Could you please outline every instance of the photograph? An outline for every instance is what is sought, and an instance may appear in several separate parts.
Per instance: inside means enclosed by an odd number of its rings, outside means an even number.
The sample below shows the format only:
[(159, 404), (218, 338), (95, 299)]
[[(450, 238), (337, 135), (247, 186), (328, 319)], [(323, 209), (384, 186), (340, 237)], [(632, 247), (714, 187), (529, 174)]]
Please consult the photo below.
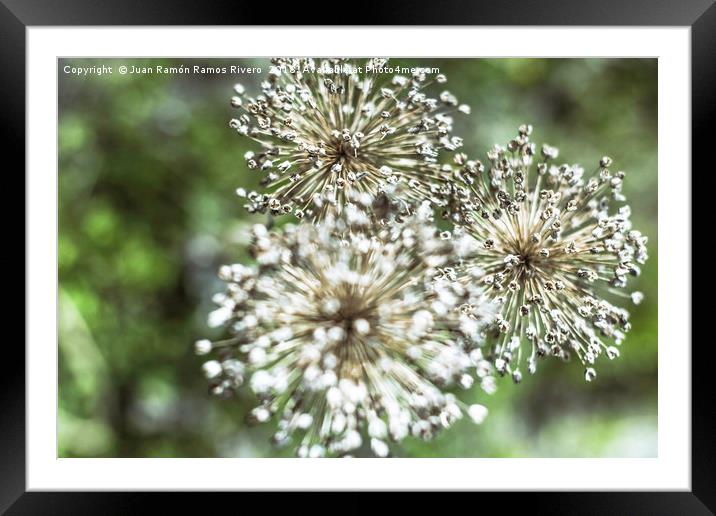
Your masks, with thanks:
[(251, 58), (57, 58), (57, 274), (57, 457), (68, 458), (658, 458), (658, 444), (658, 58), (468, 58), (267, 56)]

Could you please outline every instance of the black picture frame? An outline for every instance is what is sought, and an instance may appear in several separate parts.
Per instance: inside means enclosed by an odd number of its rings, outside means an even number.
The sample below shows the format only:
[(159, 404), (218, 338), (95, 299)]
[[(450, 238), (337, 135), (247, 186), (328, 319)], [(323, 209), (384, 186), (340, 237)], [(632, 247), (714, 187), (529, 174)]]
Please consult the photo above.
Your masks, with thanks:
[[(352, 25), (371, 24), (378, 20), (387, 25), (465, 25), (691, 26), (692, 132), (692, 169), (709, 173), (713, 168), (712, 141), (716, 85), (716, 7), (713, 0), (606, 0), (583, 2), (564, 0), (471, 2), (452, 0), (435, 3), (403, 0), (381, 5), (377, 10), (359, 9), (349, 17), (336, 10), (336, 4), (318, 0), (309, 8), (283, 6), (281, 18), (294, 23), (317, 24), (317, 13), (327, 13), (323, 23), (336, 24), (327, 18), (334, 12), (339, 24), (348, 22)], [(21, 168), (25, 166), (25, 31), (28, 26), (101, 25), (211, 25), (283, 24), (267, 14), (265, 7), (252, 9), (234, 1), (194, 2), (187, 0), (118, 1), (66, 0), (60, 3), (52, 0), (0, 0), (0, 61), (3, 78), (0, 85), (3, 121), (0, 128), (6, 158), (13, 155)], [(708, 338), (692, 347), (692, 490), (688, 492), (480, 493), (480, 506), (488, 500), (513, 509), (523, 504), (530, 512), (544, 510), (554, 514), (714, 514), (716, 510), (716, 437), (711, 379), (715, 345)], [(5, 346), (3, 373), (0, 377), (0, 511), (9, 514), (77, 514), (146, 512), (152, 509), (147, 499), (160, 496), (134, 493), (90, 493), (26, 492), (25, 405), (25, 352), (14, 340)], [(186, 495), (162, 495), (165, 510), (175, 503), (185, 503)], [(351, 509), (370, 508), (356, 496)], [(413, 504), (425, 504), (424, 496), (411, 497)], [(671, 171), (689, 178), (690, 170)], [(663, 367), (669, 358), (661, 357)], [(6, 178), (12, 175), (7, 167)]]

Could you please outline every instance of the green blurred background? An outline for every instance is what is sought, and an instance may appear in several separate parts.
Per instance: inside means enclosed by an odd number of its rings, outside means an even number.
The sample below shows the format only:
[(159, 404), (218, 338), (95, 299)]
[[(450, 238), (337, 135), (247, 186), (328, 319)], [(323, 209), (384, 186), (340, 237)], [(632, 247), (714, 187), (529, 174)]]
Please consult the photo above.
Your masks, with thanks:
[[(270, 447), (271, 425), (247, 426), (244, 419), (254, 400), (248, 389), (228, 402), (210, 397), (200, 368), (203, 360), (192, 352), (194, 339), (212, 335), (205, 323), (212, 294), (222, 288), (215, 274), (219, 264), (246, 261), (247, 227), (264, 218), (247, 216), (234, 192), (238, 186), (257, 187), (260, 173), (246, 169), (242, 154), (255, 146), (228, 128), (233, 83), (240, 82), (257, 94), (269, 60), (120, 60), (72, 59), (59, 61), (59, 457), (205, 457), (292, 456), (291, 452)], [(634, 287), (647, 295), (641, 306), (631, 307), (633, 326), (616, 361), (601, 360), (596, 382), (585, 383), (581, 364), (542, 360), (537, 374), (514, 386), (509, 378), (500, 379), (495, 396), (476, 391), (459, 394), (465, 400), (487, 404), (491, 415), (479, 428), (464, 420), (432, 442), (407, 439), (394, 449), (398, 456), (461, 457), (602, 457), (657, 456), (657, 63), (655, 59), (419, 59), (398, 61), (401, 65), (438, 66), (448, 77), (447, 88), (472, 107), (472, 115), (458, 117), (454, 133), (465, 137), (465, 151), (481, 160), (492, 143), (506, 143), (521, 122), (534, 124), (533, 141), (558, 146), (561, 160), (590, 168), (606, 153), (628, 174), (624, 190), (632, 207), (635, 226), (650, 237), (650, 259)], [(118, 65), (159, 65), (185, 64), (262, 66), (263, 75), (118, 75)], [(114, 75), (79, 77), (62, 73), (66, 66), (114, 65)]]

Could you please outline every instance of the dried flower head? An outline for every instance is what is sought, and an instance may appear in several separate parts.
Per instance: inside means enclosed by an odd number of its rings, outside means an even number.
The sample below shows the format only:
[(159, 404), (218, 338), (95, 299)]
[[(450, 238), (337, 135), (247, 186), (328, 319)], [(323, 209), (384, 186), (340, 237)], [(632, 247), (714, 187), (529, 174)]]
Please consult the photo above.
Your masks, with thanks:
[(585, 379), (591, 381), (596, 374), (592, 366), (602, 352), (612, 359), (619, 355), (618, 348), (630, 326), (628, 312), (604, 299), (610, 296), (629, 298), (637, 304), (643, 295), (636, 291), (629, 296), (623, 292), (628, 276), (637, 276), (647, 257), (647, 237), (632, 229), (629, 206), (623, 205), (610, 211), (613, 201), (625, 201), (621, 191), (625, 173), (611, 170), (612, 160), (604, 156), (593, 172), (587, 173), (578, 165), (553, 165), (559, 150), (544, 144), (538, 158), (529, 137), (532, 126), (521, 126), (517, 137), (504, 146), (496, 146), (488, 152), (488, 168), (478, 161), (468, 161), (463, 154), (456, 157), (459, 168), (454, 171), (455, 182), (443, 188), (445, 213), (457, 225), (466, 283), (484, 284), (486, 291), (502, 308), (497, 320), (499, 332), (491, 349), (497, 372), (511, 374), (515, 382), (520, 380), (523, 355), (527, 355), (529, 372), (535, 372), (537, 356), (554, 355), (567, 360), (572, 352), (586, 365)]
[(461, 284), (447, 265), (453, 251), (452, 240), (437, 233), (429, 219), (432, 213), (427, 205), (401, 223), (395, 221), (379, 226), (368, 223), (353, 204), (338, 217), (329, 214), (319, 226), (301, 224), (270, 232), (261, 224), (253, 228), (252, 252), (257, 263), (252, 267), (239, 264), (221, 267), (220, 276), (227, 284), (226, 292), (214, 297), (219, 307), (209, 317), (210, 326), (226, 326), (232, 337), (213, 343), (205, 339), (196, 343), (197, 354), (216, 353), (218, 357), (203, 366), (214, 394), (228, 395), (246, 381), (260, 401), (251, 414), (256, 422), (277, 418), (276, 444), (295, 444), (299, 456), (347, 455), (368, 443), (375, 456), (387, 456), (389, 440), (398, 441), (409, 435), (428, 439), (466, 413), (476, 422), (482, 422), (487, 410), (479, 404), (467, 407), (448, 390), (451, 386), (471, 387), (475, 374), (485, 391), (495, 390), (491, 364), (480, 353), (486, 321), (495, 316), (473, 296), (482, 294)]
[(242, 113), (230, 122), (231, 127), (260, 144), (261, 150), (245, 154), (248, 167), (265, 173), (261, 184), (268, 186), (265, 193), (237, 191), (240, 196), (247, 197), (246, 207), (252, 212), (292, 213), (299, 218), (306, 216), (315, 221), (326, 216), (328, 203), (314, 204), (317, 195), (329, 194), (336, 205), (346, 204), (346, 191), (354, 190), (375, 195), (391, 184), (400, 184), (397, 194), (405, 203), (418, 204), (431, 196), (431, 186), (440, 180), (439, 151), (452, 151), (462, 145), (462, 139), (451, 135), (454, 111), (469, 113), (469, 106), (461, 105), (449, 91), (442, 91), (436, 99), (423, 92), (432, 83), (442, 84), (447, 79), (441, 74), (429, 78), (419, 70), (410, 77), (380, 72), (388, 60), (372, 58), (364, 63), (343, 59), (312, 60), (314, 59), (273, 59), (268, 79), (262, 83), (262, 95), (247, 97), (243, 86), (237, 84), (231, 104)]

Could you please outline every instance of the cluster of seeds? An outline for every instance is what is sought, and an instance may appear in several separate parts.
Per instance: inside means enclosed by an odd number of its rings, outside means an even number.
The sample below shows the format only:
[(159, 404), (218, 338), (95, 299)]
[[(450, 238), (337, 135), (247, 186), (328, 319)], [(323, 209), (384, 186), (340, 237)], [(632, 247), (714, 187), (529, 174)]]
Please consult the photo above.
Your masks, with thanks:
[(329, 213), (319, 227), (304, 223), (271, 233), (262, 225), (253, 227), (251, 249), (256, 262), (253, 267), (239, 264), (221, 267), (220, 276), (227, 284), (226, 291), (213, 299), (219, 306), (210, 316), (210, 325), (227, 327), (232, 337), (218, 342), (203, 340), (196, 344), (198, 353), (214, 352), (217, 356), (203, 365), (215, 395), (229, 395), (246, 381), (260, 402), (251, 413), (259, 423), (277, 416), (276, 444), (294, 444), (300, 456), (344, 456), (368, 444), (376, 456), (387, 456), (390, 441), (399, 441), (408, 435), (428, 439), (466, 414), (479, 424), (488, 412), (481, 404), (467, 407), (448, 390), (453, 387), (470, 388), (476, 379), (487, 392), (495, 390), (492, 368), (481, 352), (486, 326), (494, 315), (479, 298), (483, 293), (459, 282), (449, 264), (454, 251), (451, 240), (442, 238), (432, 224), (432, 209), (425, 203), (413, 216), (372, 225), (360, 206), (351, 203), (338, 217)]
[(418, 203), (431, 197), (431, 191), (440, 180), (440, 151), (453, 151), (462, 145), (462, 139), (452, 135), (453, 112), (469, 113), (469, 107), (460, 104), (448, 90), (442, 90), (434, 99), (424, 92), (431, 85), (441, 85), (447, 81), (444, 75), (430, 76), (417, 71), (412, 77), (366, 73), (366, 69), (378, 69), (386, 63), (386, 59), (371, 59), (359, 67), (346, 60), (338, 59), (323, 60), (275, 58), (267, 80), (262, 83), (262, 94), (250, 98), (242, 85), (237, 85), (231, 103), (241, 114), (229, 124), (240, 134), (248, 137), (260, 144), (260, 149), (248, 152), (245, 157), (249, 168), (261, 171), (266, 191), (261, 193), (238, 190), (239, 195), (246, 198), (246, 206), (251, 212), (292, 213), (299, 218), (306, 216), (315, 221), (322, 219), (327, 212), (326, 196), (339, 206), (346, 203), (346, 192), (353, 190), (374, 195), (384, 191), (387, 185), (402, 185), (397, 194), (406, 203)]
[(611, 170), (612, 160), (604, 156), (589, 173), (578, 165), (556, 164), (558, 149), (544, 144), (538, 157), (535, 144), (530, 141), (531, 126), (520, 126), (518, 135), (505, 146), (496, 146), (488, 152), (488, 165), (457, 155), (453, 182), (442, 190), (442, 210), (456, 225), (455, 234), (463, 241), (459, 244), (462, 279), (466, 284), (482, 284), (487, 294), (502, 307), (490, 352), (499, 373), (509, 373), (518, 383), (522, 376), (520, 365), (526, 356), (529, 372), (535, 372), (537, 357), (549, 355), (567, 360), (574, 353), (586, 366), (585, 377), (589, 382), (595, 377), (594, 362), (602, 354), (615, 359), (619, 354), (618, 348), (630, 327), (628, 311), (605, 300), (605, 296), (626, 297), (639, 304), (643, 295), (638, 292), (624, 293), (628, 277), (640, 275), (640, 267), (647, 259), (647, 237), (631, 227), (629, 206), (613, 207), (614, 201), (625, 201), (621, 189), (625, 173)]
[[(258, 97), (248, 97), (238, 84), (231, 104), (242, 113), (230, 125), (260, 144), (260, 150), (246, 154), (248, 167), (263, 172), (264, 193), (237, 191), (251, 213), (289, 214), (310, 220), (271, 231), (259, 224), (252, 229), (252, 264), (223, 265), (219, 273), (227, 288), (213, 299), (219, 307), (209, 315), (209, 326), (226, 328), (226, 340), (195, 342), (198, 355), (213, 355), (203, 366), (213, 394), (228, 397), (246, 382), (259, 400), (250, 417), (258, 423), (277, 419), (276, 445), (293, 445), (301, 457), (348, 456), (370, 448), (376, 456), (388, 456), (391, 444), (410, 436), (428, 440), (466, 414), (479, 425), (488, 413), (484, 405), (467, 406), (451, 391), (478, 383), (488, 394), (495, 390), (494, 371), (520, 382), (525, 359), (529, 373), (535, 373), (538, 356), (555, 356), (567, 360), (574, 354), (585, 366), (586, 381), (595, 379), (594, 363), (601, 354), (614, 359), (630, 325), (628, 311), (607, 299), (629, 298), (639, 304), (641, 292), (624, 293), (629, 276), (638, 276), (647, 258), (646, 237), (631, 227), (630, 210), (621, 191), (625, 173), (614, 169), (606, 156), (588, 173), (580, 165), (557, 164), (558, 149), (544, 144), (538, 154), (526, 124), (506, 146), (495, 145), (487, 154), (487, 166), (457, 151), (463, 142), (452, 134), (452, 111), (470, 113), (448, 90), (431, 99), (424, 91), (431, 83), (444, 84), (443, 75), (384, 76), (362, 72), (350, 60), (276, 59)], [(435, 208), (453, 225), (452, 231), (438, 230), (432, 217)], [(386, 60), (370, 59), (364, 68), (380, 68)]]

